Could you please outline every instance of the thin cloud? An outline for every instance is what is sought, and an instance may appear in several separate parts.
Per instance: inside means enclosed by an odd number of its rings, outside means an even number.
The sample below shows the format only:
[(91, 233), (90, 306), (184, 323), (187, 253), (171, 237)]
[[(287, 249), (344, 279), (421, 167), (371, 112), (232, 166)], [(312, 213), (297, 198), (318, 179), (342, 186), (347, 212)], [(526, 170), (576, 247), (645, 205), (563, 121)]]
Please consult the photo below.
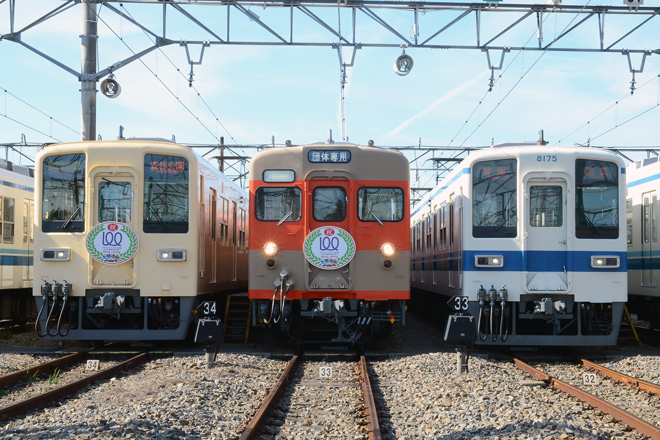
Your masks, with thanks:
[(423, 118), (434, 109), (440, 105), (455, 97), (477, 82), (482, 80), (490, 74), (490, 70), (486, 70), (472, 79), (450, 91), (435, 101), (429, 106), (402, 123), (395, 128), (386, 135), (385, 139), (381, 140), (380, 143), (382, 143), (389, 138), (397, 135), (416, 121)]

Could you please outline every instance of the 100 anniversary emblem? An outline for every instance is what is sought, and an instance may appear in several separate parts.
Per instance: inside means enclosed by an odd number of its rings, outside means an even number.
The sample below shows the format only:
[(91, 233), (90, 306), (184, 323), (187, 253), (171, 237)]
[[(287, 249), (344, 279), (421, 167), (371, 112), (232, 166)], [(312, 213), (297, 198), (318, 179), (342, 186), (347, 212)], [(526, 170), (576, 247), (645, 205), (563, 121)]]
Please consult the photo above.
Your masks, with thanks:
[(134, 230), (125, 224), (114, 222), (106, 222), (97, 225), (92, 228), (89, 233), (86, 240), (86, 247), (91, 257), (95, 260), (101, 263), (111, 265), (118, 265), (130, 260), (136, 254), (138, 247), (138, 237)]
[(303, 251), (306, 259), (313, 265), (318, 268), (328, 270), (341, 268), (349, 263), (355, 255), (355, 242), (352, 236), (346, 231), (337, 227), (326, 226), (315, 229), (307, 235), (303, 244)]

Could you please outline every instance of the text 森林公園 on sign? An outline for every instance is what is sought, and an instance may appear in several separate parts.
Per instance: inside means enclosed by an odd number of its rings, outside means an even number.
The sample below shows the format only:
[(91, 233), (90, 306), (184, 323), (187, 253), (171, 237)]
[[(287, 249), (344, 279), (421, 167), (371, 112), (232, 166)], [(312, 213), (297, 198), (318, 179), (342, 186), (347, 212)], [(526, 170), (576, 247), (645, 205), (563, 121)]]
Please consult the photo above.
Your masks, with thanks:
[(101, 263), (111, 265), (116, 265), (124, 263), (130, 260), (136, 254), (138, 247), (138, 239), (137, 235), (133, 229), (125, 224), (114, 222), (107, 222), (98, 224), (91, 229), (86, 240), (86, 247), (91, 257), (95, 260)]
[(352, 236), (346, 231), (337, 227), (326, 226), (315, 229), (308, 234), (303, 244), (303, 251), (306, 259), (313, 265), (318, 268), (328, 270), (341, 268), (349, 263), (353, 258), (355, 254), (355, 242)]

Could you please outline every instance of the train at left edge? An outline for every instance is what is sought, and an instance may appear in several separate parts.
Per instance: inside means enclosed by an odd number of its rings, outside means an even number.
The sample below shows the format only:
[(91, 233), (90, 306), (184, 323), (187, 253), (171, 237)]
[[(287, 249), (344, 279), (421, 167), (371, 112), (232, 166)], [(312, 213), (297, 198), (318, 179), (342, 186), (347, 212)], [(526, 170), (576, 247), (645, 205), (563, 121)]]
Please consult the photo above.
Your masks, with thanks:
[(33, 169), (0, 159), (0, 321), (9, 325), (20, 324), (36, 316), (31, 295), (33, 283), (33, 252), (34, 234), (33, 223), (34, 199)]
[(79, 142), (46, 146), (37, 156), (35, 168), (35, 249), (38, 255), (34, 262), (35, 281), (33, 291), (38, 312), (35, 328), (40, 335), (57, 339), (97, 341), (148, 341), (189, 339), (194, 332), (200, 305), (214, 304), (226, 298), (227, 292), (247, 290), (248, 222), (248, 194), (188, 147), (165, 141), (131, 140)]

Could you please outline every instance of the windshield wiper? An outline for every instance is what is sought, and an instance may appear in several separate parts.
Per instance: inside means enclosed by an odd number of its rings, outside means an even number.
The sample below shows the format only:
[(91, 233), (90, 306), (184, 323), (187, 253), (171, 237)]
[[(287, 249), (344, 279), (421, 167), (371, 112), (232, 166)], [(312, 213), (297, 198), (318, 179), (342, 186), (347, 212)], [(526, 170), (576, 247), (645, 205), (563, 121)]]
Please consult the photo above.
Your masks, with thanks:
[(279, 226), (293, 214), (293, 207), (291, 210), (280, 219), (276, 226)]
[(68, 229), (73, 220), (78, 214), (84, 202), (80, 202), (76, 207), (74, 210), (61, 227), (61, 229)]
[(383, 226), (383, 224), (381, 220), (372, 212), (368, 213), (374, 218), (375, 218), (378, 223), (382, 226)]

